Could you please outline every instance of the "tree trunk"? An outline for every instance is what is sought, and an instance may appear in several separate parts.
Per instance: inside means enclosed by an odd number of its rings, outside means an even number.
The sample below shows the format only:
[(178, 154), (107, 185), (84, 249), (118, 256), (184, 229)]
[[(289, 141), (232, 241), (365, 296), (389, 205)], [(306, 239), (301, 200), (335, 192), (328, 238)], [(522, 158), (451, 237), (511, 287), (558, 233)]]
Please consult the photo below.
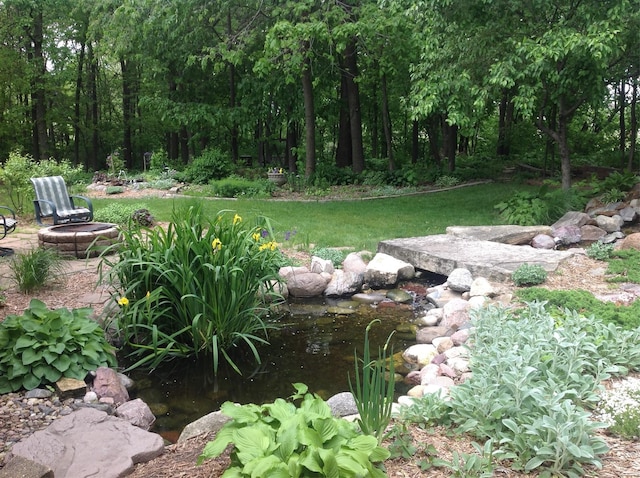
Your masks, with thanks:
[(625, 79), (621, 79), (619, 86), (619, 106), (620, 110), (619, 119), (619, 142), (620, 160), (621, 168), (624, 168), (627, 159), (626, 154), (626, 125), (625, 121), (626, 99), (626, 84)]
[[(305, 169), (305, 177), (308, 178), (315, 172), (316, 162), (315, 127), (315, 112), (311, 68), (310, 59), (306, 57), (302, 73), (302, 81), (305, 115), (305, 148), (306, 152)], [(305, 42), (303, 50), (306, 54), (309, 48), (308, 42)]]
[(395, 171), (395, 161), (392, 140), (392, 127), (389, 109), (387, 82), (386, 74), (383, 74), (381, 82), (382, 96), (382, 110), (383, 128), (386, 145), (386, 154), (388, 159), (389, 171)]
[(362, 133), (362, 125), (360, 105), (359, 90), (356, 80), (358, 73), (356, 43), (355, 37), (348, 42), (345, 52), (346, 78), (349, 109), (349, 117), (351, 138), (352, 154), (352, 167), (354, 172), (358, 174), (363, 172), (364, 168), (364, 157)]
[(453, 172), (455, 169), (455, 163), (457, 147), (458, 127), (457, 125), (449, 125), (444, 117), (442, 122), (443, 136), (444, 155), (447, 159), (448, 172)]
[(510, 155), (511, 135), (511, 131), (513, 123), (514, 104), (510, 99), (507, 91), (503, 89), (499, 110), (498, 138), (497, 145), (497, 155), (500, 157), (507, 157)]
[[(86, 44), (85, 43), (85, 36), (86, 30), (83, 28), (80, 44), (80, 49), (78, 57), (78, 63), (76, 77), (74, 104), (74, 149), (73, 164), (78, 165), (80, 161), (80, 147), (82, 138), (81, 121), (81, 104), (83, 85), (83, 71), (85, 59)], [(84, 165), (85, 170), (88, 168), (86, 162)]]
[[(231, 117), (233, 118), (233, 112), (237, 105), (236, 92), (236, 73), (235, 66), (231, 63), (228, 64), (229, 72), (229, 102)], [(239, 132), (237, 122), (232, 118), (231, 132), (230, 133), (232, 159), (236, 164), (239, 159)], [(227, 33), (230, 39), (232, 33), (231, 10), (228, 8), (227, 15)]]
[(130, 170), (133, 166), (132, 155), (133, 144), (132, 140), (133, 104), (133, 69), (131, 62), (121, 57), (120, 61), (122, 77), (122, 95), (123, 117), (123, 146), (122, 155), (126, 169)]
[(629, 171), (633, 171), (635, 151), (636, 151), (638, 131), (637, 111), (638, 89), (638, 75), (640, 72), (637, 71), (632, 80), (632, 96), (630, 104), (630, 141), (627, 167)]
[(91, 150), (89, 154), (89, 169), (94, 171), (99, 169), (103, 166), (99, 161), (100, 140), (99, 129), (99, 108), (97, 87), (98, 67), (98, 62), (94, 55), (93, 42), (88, 42), (88, 59), (90, 71), (89, 72), (88, 87), (91, 100), (90, 116), (91, 142)]
[(352, 166), (352, 155), (350, 119), (348, 104), (347, 83), (345, 69), (342, 67), (340, 97), (339, 105), (340, 107), (339, 114), (338, 135), (335, 160), (336, 166), (342, 168)]
[(419, 130), (419, 122), (415, 118), (412, 122), (412, 148), (411, 161), (413, 164), (417, 163), (418, 159), (420, 155)]
[(285, 156), (288, 166), (288, 171), (294, 174), (298, 172), (297, 163), (298, 131), (297, 123), (293, 121), (288, 121), (287, 125), (286, 142), (286, 147)]
[(34, 14), (32, 26), (32, 50), (34, 69), (34, 76), (32, 82), (32, 113), (34, 132), (34, 156), (42, 160), (47, 159), (49, 154), (48, 149), (47, 127), (46, 120), (46, 104), (45, 81), (46, 67), (43, 49), (44, 38), (43, 25), (43, 15), (41, 9)]
[(441, 169), (442, 163), (442, 159), (440, 153), (440, 131), (441, 115), (433, 115), (428, 118), (427, 125), (427, 134), (429, 141), (430, 155), (437, 167)]

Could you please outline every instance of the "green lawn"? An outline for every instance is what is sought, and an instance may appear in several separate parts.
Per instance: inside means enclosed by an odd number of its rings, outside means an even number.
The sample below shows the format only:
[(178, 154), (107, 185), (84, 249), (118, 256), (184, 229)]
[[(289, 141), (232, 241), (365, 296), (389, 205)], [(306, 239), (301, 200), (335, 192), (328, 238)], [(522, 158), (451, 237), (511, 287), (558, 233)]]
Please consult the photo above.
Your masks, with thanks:
[(269, 217), (279, 242), (284, 242), (286, 232), (290, 232), (290, 243), (328, 247), (348, 246), (357, 249), (376, 250), (379, 240), (444, 233), (448, 225), (490, 225), (502, 223), (493, 207), (503, 199), (526, 187), (520, 184), (491, 183), (452, 190), (409, 196), (369, 200), (319, 201), (281, 201), (258, 199), (241, 199), (237, 200), (181, 198), (167, 199), (156, 198), (140, 199), (95, 199), (94, 204), (96, 209), (115, 201), (143, 203), (159, 221), (169, 221), (173, 207), (181, 208), (195, 201), (203, 201), (205, 213), (213, 216), (222, 210), (231, 210), (243, 217), (244, 221), (255, 221), (258, 216)]

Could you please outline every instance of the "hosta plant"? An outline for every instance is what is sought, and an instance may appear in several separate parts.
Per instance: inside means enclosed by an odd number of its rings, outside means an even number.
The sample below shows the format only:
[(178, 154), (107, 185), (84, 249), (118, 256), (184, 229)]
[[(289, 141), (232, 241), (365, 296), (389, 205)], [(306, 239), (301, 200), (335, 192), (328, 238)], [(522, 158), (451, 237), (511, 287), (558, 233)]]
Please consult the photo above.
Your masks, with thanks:
[(0, 323), (0, 393), (6, 393), (23, 388), (29, 390), (45, 384), (54, 383), (62, 377), (83, 379), (89, 371), (95, 370), (98, 366), (115, 366), (116, 361), (112, 346), (107, 342), (100, 326), (90, 318), (91, 309), (86, 308), (69, 310), (65, 308), (49, 310), (44, 303), (36, 299), (32, 299), (29, 307), (21, 316), (11, 315)]
[[(224, 472), (223, 477), (263, 477), (278, 478), (301, 477), (362, 477), (381, 478), (387, 475), (376, 465), (389, 457), (389, 452), (380, 446), (375, 437), (361, 434), (353, 423), (333, 416), (327, 403), (318, 396), (309, 393), (305, 384), (294, 384), (296, 392), (289, 401), (277, 399), (272, 403), (261, 405), (249, 404), (240, 406), (230, 402), (225, 402), (220, 410), (232, 419), (216, 434), (215, 439), (207, 444), (199, 458), (198, 462), (219, 456), (229, 445), (233, 445), (230, 467)], [(300, 400), (297, 407), (293, 402)]]

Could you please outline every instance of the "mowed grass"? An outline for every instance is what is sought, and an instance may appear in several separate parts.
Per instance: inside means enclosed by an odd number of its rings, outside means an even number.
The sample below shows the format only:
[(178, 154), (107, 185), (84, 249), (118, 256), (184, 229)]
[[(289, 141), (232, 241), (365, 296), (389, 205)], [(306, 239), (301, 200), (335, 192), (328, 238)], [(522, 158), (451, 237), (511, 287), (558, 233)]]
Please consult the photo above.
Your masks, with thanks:
[(349, 247), (354, 249), (375, 251), (379, 242), (386, 239), (421, 236), (444, 233), (447, 226), (493, 225), (502, 223), (494, 208), (498, 202), (527, 187), (520, 184), (491, 183), (451, 190), (391, 198), (366, 200), (320, 201), (290, 201), (255, 199), (243, 199), (235, 200), (190, 198), (94, 199), (94, 207), (99, 208), (115, 201), (144, 203), (158, 221), (169, 221), (173, 208), (182, 208), (201, 200), (206, 215), (215, 216), (221, 211), (228, 210), (238, 214), (246, 221), (257, 221), (261, 216), (269, 219), (278, 240), (284, 246)]

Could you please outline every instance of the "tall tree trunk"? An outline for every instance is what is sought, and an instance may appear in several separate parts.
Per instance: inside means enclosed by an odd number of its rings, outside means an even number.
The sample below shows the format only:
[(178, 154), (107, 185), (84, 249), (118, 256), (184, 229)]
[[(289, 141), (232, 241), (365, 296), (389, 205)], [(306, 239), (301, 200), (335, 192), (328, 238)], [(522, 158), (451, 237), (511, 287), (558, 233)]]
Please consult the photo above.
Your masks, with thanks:
[(98, 62), (94, 55), (93, 42), (88, 42), (88, 55), (89, 71), (88, 84), (89, 94), (91, 99), (90, 104), (90, 114), (91, 144), (91, 151), (89, 152), (88, 169), (93, 170), (98, 170), (103, 166), (99, 161), (100, 140), (99, 131), (99, 108), (97, 87), (98, 67)]
[(440, 153), (440, 134), (441, 130), (440, 125), (442, 121), (441, 115), (436, 115), (434, 114), (429, 117), (427, 121), (427, 134), (429, 141), (430, 155), (434, 162), (438, 168), (442, 168), (442, 159)]
[(336, 166), (342, 168), (352, 166), (352, 154), (351, 137), (350, 118), (348, 104), (347, 82), (345, 68), (342, 69), (339, 107), (340, 105), (339, 113), (338, 134), (335, 161)]
[(455, 162), (457, 149), (458, 127), (457, 125), (449, 125), (443, 117), (442, 125), (443, 133), (443, 139), (444, 155), (447, 159), (448, 172), (453, 172), (455, 169)]
[[(286, 144), (285, 156), (289, 172), (296, 174), (298, 172), (297, 163), (298, 129), (296, 121), (287, 121)], [(289, 112), (289, 117), (292, 117), (292, 108), (288, 108)]]
[(621, 79), (619, 86), (619, 93), (618, 97), (620, 113), (619, 116), (619, 142), (620, 160), (621, 168), (624, 168), (627, 160), (626, 153), (626, 124), (625, 120), (626, 106), (626, 84), (625, 79)]
[[(236, 90), (236, 73), (235, 66), (231, 63), (228, 64), (229, 72), (229, 102), (231, 117), (234, 118), (233, 112), (237, 105)], [(230, 133), (232, 159), (236, 164), (239, 159), (239, 132), (237, 123), (233, 118)], [(230, 8), (227, 12), (227, 33), (230, 39), (232, 35), (232, 25), (231, 12)], [(228, 47), (231, 48), (231, 43)]]
[(383, 74), (381, 79), (382, 101), (382, 112), (383, 128), (386, 145), (386, 154), (388, 159), (389, 171), (395, 171), (395, 162), (392, 139), (392, 127), (389, 109), (389, 104), (386, 74)]
[(630, 104), (630, 143), (628, 157), (627, 167), (629, 171), (633, 171), (635, 153), (637, 145), (638, 128), (637, 113), (638, 87), (638, 76), (640, 71), (636, 70), (636, 74), (633, 76), (632, 83), (632, 96)]
[(31, 35), (34, 70), (34, 76), (32, 82), (32, 105), (33, 111), (32, 115), (34, 128), (34, 156), (40, 159), (47, 159), (49, 154), (48, 147), (48, 143), (46, 117), (46, 100), (45, 83), (46, 67), (43, 49), (44, 35), (43, 15), (41, 9), (34, 14), (33, 18)]
[(501, 157), (507, 157), (510, 155), (511, 137), (511, 132), (513, 121), (514, 105), (510, 98), (507, 90), (503, 90), (499, 110), (498, 138), (497, 145), (497, 155)]
[[(316, 162), (315, 127), (315, 112), (311, 68), (310, 59), (306, 57), (302, 73), (302, 83), (305, 114), (305, 148), (306, 152), (305, 167), (305, 177), (308, 178), (315, 172)], [(303, 50), (306, 54), (309, 48), (308, 42), (304, 42)]]
[(415, 118), (412, 122), (412, 148), (411, 161), (413, 164), (417, 163), (418, 159), (420, 155), (419, 129), (419, 122)]
[(133, 168), (133, 159), (132, 152), (133, 148), (132, 133), (132, 126), (134, 110), (133, 99), (133, 81), (134, 69), (130, 61), (121, 57), (120, 61), (122, 77), (122, 95), (123, 117), (123, 145), (122, 156), (125, 163), (125, 167), (129, 170)]
[[(81, 104), (83, 84), (83, 70), (84, 66), (86, 45), (85, 44), (85, 29), (83, 29), (82, 37), (80, 43), (80, 51), (78, 57), (78, 61), (75, 91), (74, 103), (74, 149), (73, 164), (78, 165), (80, 161), (80, 147), (82, 138), (81, 121)], [(87, 165), (84, 164), (85, 170)]]
[(357, 60), (356, 41), (354, 37), (348, 43), (345, 52), (346, 78), (349, 109), (349, 117), (351, 137), (352, 155), (352, 167), (354, 172), (358, 174), (363, 172), (364, 168), (364, 157), (362, 133), (362, 125), (360, 104), (359, 89), (356, 80), (358, 73)]

